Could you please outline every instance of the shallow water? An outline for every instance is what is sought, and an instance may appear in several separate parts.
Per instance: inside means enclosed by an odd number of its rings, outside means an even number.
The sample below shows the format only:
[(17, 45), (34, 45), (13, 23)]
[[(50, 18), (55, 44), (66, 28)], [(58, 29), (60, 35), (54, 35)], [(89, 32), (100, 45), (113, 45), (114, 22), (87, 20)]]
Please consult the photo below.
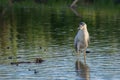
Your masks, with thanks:
[[(0, 80), (55, 80), (119, 80), (120, 78), (120, 60), (119, 56), (120, 56), (119, 52), (120, 44), (120, 34), (119, 36), (120, 27), (119, 29), (120, 23), (120, 19), (119, 14), (117, 11), (113, 14), (109, 14), (109, 11), (95, 10), (91, 11), (82, 9), (81, 7), (78, 11), (78, 15), (79, 13), (82, 17), (82, 18), (75, 15), (73, 11), (69, 8), (68, 7), (60, 9), (58, 13), (54, 8), (50, 7), (46, 9), (39, 12), (37, 9), (33, 9), (29, 8), (27, 12), (24, 8), (20, 8), (17, 13), (12, 16), (13, 21), (14, 22), (10, 23), (6, 20), (2, 20), (4, 21), (0, 23), (1, 28), (0, 31), (0, 66)], [(84, 21), (86, 22), (88, 26), (88, 30), (90, 34), (90, 42), (89, 46), (87, 50), (91, 53), (87, 53), (87, 57), (86, 61), (87, 63), (85, 66), (83, 59), (83, 54), (81, 54), (80, 59), (81, 60), (77, 60), (74, 49), (73, 44), (74, 37), (77, 32), (77, 28), (80, 21)], [(29, 63), (25, 64), (13, 65), (9, 64), (12, 62), (29, 61), (33, 61), (36, 59), (34, 58), (39, 58), (39, 57), (43, 59), (45, 61), (41, 63)], [(88, 15), (87, 12), (91, 12), (92, 14), (88, 13)], [(31, 12), (31, 14), (28, 13)], [(36, 70), (37, 72), (34, 71)]]

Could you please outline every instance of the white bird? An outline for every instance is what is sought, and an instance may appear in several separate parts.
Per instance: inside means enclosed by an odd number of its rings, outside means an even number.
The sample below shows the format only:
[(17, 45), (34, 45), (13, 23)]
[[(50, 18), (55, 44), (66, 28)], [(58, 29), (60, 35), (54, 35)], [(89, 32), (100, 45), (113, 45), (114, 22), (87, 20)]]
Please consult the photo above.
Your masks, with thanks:
[(87, 28), (87, 26), (85, 22), (80, 22), (78, 29), (78, 32), (76, 36), (75, 35), (74, 43), (75, 49), (78, 55), (79, 53), (80, 55), (80, 51), (81, 53), (83, 49), (84, 53), (84, 61), (86, 64), (86, 50), (88, 46), (89, 40), (89, 34)]

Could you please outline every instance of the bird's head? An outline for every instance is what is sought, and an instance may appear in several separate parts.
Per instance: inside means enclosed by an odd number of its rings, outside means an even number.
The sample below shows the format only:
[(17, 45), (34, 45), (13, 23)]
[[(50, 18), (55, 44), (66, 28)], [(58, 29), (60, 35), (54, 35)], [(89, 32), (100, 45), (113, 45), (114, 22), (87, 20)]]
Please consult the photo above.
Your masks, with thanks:
[(86, 29), (87, 26), (85, 22), (80, 22), (78, 29), (78, 30), (82, 30)]

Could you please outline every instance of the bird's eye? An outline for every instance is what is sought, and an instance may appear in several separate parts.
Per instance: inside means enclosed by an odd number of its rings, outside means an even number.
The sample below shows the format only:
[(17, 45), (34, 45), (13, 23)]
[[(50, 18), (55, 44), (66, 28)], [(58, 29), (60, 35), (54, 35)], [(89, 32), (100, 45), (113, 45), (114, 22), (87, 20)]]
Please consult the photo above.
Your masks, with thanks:
[(83, 26), (86, 24), (84, 22), (80, 22), (80, 25)]
[(84, 26), (84, 24), (81, 25)]
[(81, 26), (84, 26), (84, 24), (81, 24)]

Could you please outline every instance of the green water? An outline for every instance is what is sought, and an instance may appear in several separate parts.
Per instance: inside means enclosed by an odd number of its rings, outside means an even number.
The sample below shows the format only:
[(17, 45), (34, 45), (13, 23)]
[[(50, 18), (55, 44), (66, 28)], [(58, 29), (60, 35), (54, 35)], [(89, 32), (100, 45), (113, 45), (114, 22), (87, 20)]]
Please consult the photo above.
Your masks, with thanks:
[[(114, 6), (116, 5), (111, 4), (106, 7), (99, 7), (99, 6), (94, 4), (94, 5), (90, 4), (79, 6), (79, 5), (74, 9), (70, 9), (67, 4), (67, 2), (61, 6), (61, 4), (53, 6), (53, 5), (46, 3), (48, 4), (35, 4), (31, 7), (31, 3), (27, 5), (24, 3), (21, 5), (17, 3), (14, 4), (13, 7), (0, 7), (0, 79), (3, 80), (23, 80), (21, 79), (28, 80), (81, 80), (85, 79), (86, 80), (119, 80), (120, 72), (120, 68), (119, 70), (120, 64), (119, 54), (120, 42), (120, 36), (119, 34), (120, 30), (119, 26), (120, 26), (120, 15), (119, 5)], [(83, 54), (81, 54), (80, 59), (81, 60), (76, 63), (77, 62), (73, 45), (74, 38), (77, 32), (78, 25), (80, 21), (83, 21), (87, 23), (90, 36), (90, 42), (89, 46), (87, 50), (91, 52), (92, 53), (87, 53), (87, 65), (82, 65), (83, 61)], [(39, 57), (45, 60), (43, 63), (39, 64), (33, 64), (35, 63), (27, 64), (19, 64), (18, 66), (9, 64), (12, 62), (29, 61), (34, 61), (35, 58), (39, 58)], [(76, 71), (76, 64), (78, 65), (82, 64), (80, 65), (86, 68), (80, 68), (86, 70), (85, 74), (82, 77), (81, 73)], [(33, 73), (35, 68), (38, 72), (37, 74)], [(28, 70), (31, 69), (31, 71)]]

